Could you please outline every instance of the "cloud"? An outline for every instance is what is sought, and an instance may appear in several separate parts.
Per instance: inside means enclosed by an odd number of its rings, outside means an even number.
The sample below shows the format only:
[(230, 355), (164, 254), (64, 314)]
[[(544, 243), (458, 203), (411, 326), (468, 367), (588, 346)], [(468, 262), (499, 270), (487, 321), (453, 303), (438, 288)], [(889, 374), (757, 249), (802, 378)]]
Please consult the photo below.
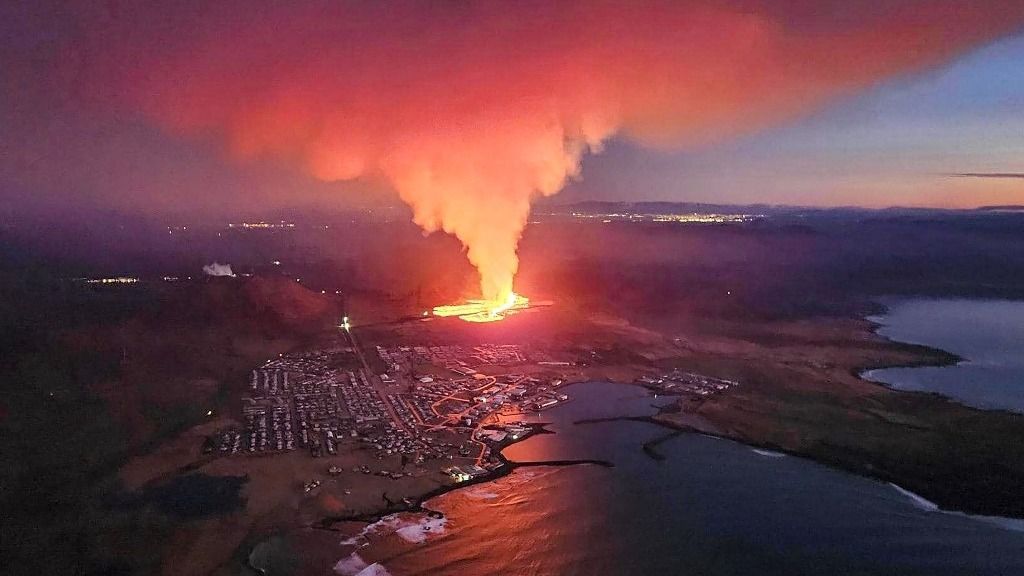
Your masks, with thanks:
[(211, 263), (211, 264), (203, 266), (203, 271), (206, 275), (213, 276), (221, 276), (234, 277), (236, 276), (232, 269), (230, 264), (222, 264), (215, 262)]
[(1024, 22), (1024, 3), (1018, 1), (900, 0), (872, 4), (840, 0), (526, 1), (519, 2), (346, 2), (282, 3), (244, 2), (192, 3), (165, 8), (162, 3), (85, 4), (77, 18), (80, 33), (66, 50), (65, 79), (92, 102), (138, 112), (175, 134), (222, 139), (234, 157), (282, 159), (326, 181), (359, 179), (385, 183), (413, 208), (415, 221), (427, 231), (443, 230), (459, 238), (480, 274), (484, 297), (504, 300), (519, 264), (515, 251), (534, 198), (554, 194), (579, 175), (581, 158), (616, 135), (655, 147), (690, 147), (710, 144), (786, 121), (892, 76), (925, 70), (973, 47), (1018, 29)]
[(964, 178), (980, 178), (1003, 179), (1024, 179), (1024, 173), (955, 173), (950, 175), (951, 177)]

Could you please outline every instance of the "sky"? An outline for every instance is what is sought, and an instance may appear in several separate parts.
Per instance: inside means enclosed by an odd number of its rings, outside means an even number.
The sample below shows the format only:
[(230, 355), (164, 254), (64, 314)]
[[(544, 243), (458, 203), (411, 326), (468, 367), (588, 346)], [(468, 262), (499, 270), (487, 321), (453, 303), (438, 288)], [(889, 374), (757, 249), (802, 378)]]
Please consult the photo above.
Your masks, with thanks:
[(1024, 203), (1024, 178), (961, 177), (952, 174), (1024, 174), (1024, 11), (1016, 1), (896, 0), (881, 9), (877, 3), (804, 0), (644, 3), (458, 3), (395, 2), (374, 10), (361, 3), (217, 3), (70, 3), (14, 0), (0, 8), (0, 211), (76, 212), (91, 209), (153, 214), (250, 212), (295, 207), (339, 208), (407, 202), (425, 230), (444, 229), (463, 238), (504, 224), (463, 214), (474, 203), (517, 215), (505, 235), (516, 236), (531, 198), (551, 196), (550, 201), (611, 200), (823, 205), (967, 207)]
[[(867, 91), (835, 103), (807, 117), (753, 135), (697, 151), (661, 153), (622, 142), (610, 145), (603, 155), (584, 160), (583, 180), (570, 185), (563, 194), (564, 199), (641, 197), (653, 200), (684, 200), (697, 202), (766, 203), (809, 205), (975, 207), (985, 205), (1024, 204), (1024, 35), (1018, 34), (970, 51), (935, 69), (891, 79)], [(1021, 178), (966, 178), (949, 176), (966, 173), (983, 175), (1020, 174)]]

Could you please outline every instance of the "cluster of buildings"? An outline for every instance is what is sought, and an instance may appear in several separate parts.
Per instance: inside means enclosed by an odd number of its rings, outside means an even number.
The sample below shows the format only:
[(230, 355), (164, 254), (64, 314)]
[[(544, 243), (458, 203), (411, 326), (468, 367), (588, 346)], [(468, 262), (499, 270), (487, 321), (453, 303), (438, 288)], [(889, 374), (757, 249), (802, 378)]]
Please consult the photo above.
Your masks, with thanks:
[(376, 350), (388, 373), (407, 373), (412, 372), (416, 364), (429, 364), (455, 371), (465, 376), (477, 373), (473, 368), (485, 365), (514, 365), (523, 364), (536, 359), (522, 347), (514, 344), (485, 344), (477, 346), (444, 345), (428, 346), (403, 346), (391, 348), (377, 346)]
[(383, 400), (369, 380), (364, 370), (349, 371), (345, 372), (336, 371), (332, 374), (346, 411), (358, 423), (376, 421), (388, 418), (388, 412)]
[(666, 394), (674, 394), (701, 397), (709, 396), (739, 385), (739, 382), (688, 372), (684, 372), (677, 369), (660, 376), (644, 376), (639, 378), (637, 382), (654, 391)]
[(410, 429), (419, 426), (433, 427), (446, 426), (471, 428), (489, 421), (497, 413), (520, 413), (545, 409), (567, 400), (567, 396), (556, 391), (564, 383), (562, 378), (540, 378), (516, 374), (493, 376), (475, 372), (466, 376), (460, 370), (452, 370), (454, 377), (442, 377), (437, 375), (417, 377), (413, 374), (391, 374), (393, 381), (406, 382), (408, 392), (393, 394), (389, 396), (397, 414)]
[[(397, 390), (387, 396), (396, 417), (410, 430), (452, 430), (470, 435), (473, 448), (459, 447), (459, 456), (475, 455), (474, 465), (486, 470), (500, 464), (493, 456), (501, 444), (522, 438), (530, 429), (502, 424), (503, 417), (549, 408), (568, 400), (568, 396), (558, 391), (565, 378), (541, 378), (517, 373), (495, 374), (500, 369), (531, 363), (531, 355), (516, 345), (448, 346), (425, 346), (377, 347), (378, 356), (388, 371), (380, 376), (381, 380)], [(465, 466), (451, 468), (450, 473), (457, 481), (473, 477), (479, 472)]]
[(469, 465), (453, 466), (443, 469), (443, 472), (450, 475), (456, 482), (464, 482), (483, 475), (487, 474), (490, 470), (474, 464)]
[[(403, 449), (409, 442), (400, 436), (404, 429), (389, 430), (387, 410), (362, 369), (345, 370), (337, 366), (355, 365), (355, 353), (350, 347), (335, 346), (327, 348), (285, 355), (268, 361), (250, 373), (249, 395), (242, 399), (242, 411), (245, 422), (245, 430), (227, 430), (220, 433), (219, 450), (228, 453), (246, 452), (258, 454), (307, 449), (315, 457), (336, 454), (338, 443), (344, 439), (360, 437), (360, 433), (386, 432), (379, 438), (376, 433), (366, 440), (380, 445), (382, 451)], [(383, 422), (384, 426), (372, 426), (378, 422)]]
[(502, 423), (518, 414), (546, 409), (568, 400), (568, 396), (557, 391), (564, 381), (564, 377), (538, 377), (514, 372), (500, 373), (503, 368), (510, 369), (528, 364), (535, 365), (562, 366), (570, 364), (554, 362), (544, 351), (528, 350), (513, 344), (488, 344), (477, 346), (406, 346), (391, 348), (377, 347), (377, 354), (386, 371), (380, 378), (398, 390), (387, 397), (396, 415), (408, 429), (425, 430), (450, 430), (469, 435), (471, 446), (459, 447), (459, 457), (471, 457), (474, 463), (450, 467), (447, 471), (455, 481), (466, 481), (502, 464), (496, 453), (505, 443), (523, 438), (530, 428)]
[[(335, 456), (345, 446), (380, 460), (383, 468), (375, 473), (395, 479), (409, 474), (406, 465), (421, 465), (429, 461), (445, 462), (444, 473), (459, 481), (471, 479), (503, 465), (497, 453), (501, 446), (529, 435), (531, 428), (499, 418), (550, 407), (569, 398), (557, 390), (564, 379), (500, 372), (506, 367), (538, 362), (518, 345), (376, 347), (378, 355), (386, 370), (383, 374), (374, 374), (356, 350), (339, 338), (336, 343), (314, 350), (280, 355), (251, 371), (242, 405), (243, 425), (224, 429), (208, 438), (206, 449), (224, 454), (264, 455), (306, 450), (313, 458)], [(374, 473), (367, 464), (357, 465), (354, 472)], [(332, 460), (331, 474), (343, 472)], [(307, 491), (317, 488), (312, 483), (304, 487)]]
[[(383, 384), (359, 365), (356, 354), (351, 347), (336, 346), (281, 356), (268, 361), (250, 373), (247, 396), (242, 399), (243, 429), (229, 428), (215, 434), (206, 448), (225, 454), (271, 454), (301, 449), (308, 450), (312, 457), (337, 455), (340, 443), (349, 442), (367, 449), (379, 459), (401, 454), (403, 462), (416, 463), (458, 455), (468, 457), (477, 451), (470, 440), (460, 443), (440, 440), (429, 435), (403, 395), (385, 393)], [(424, 404), (417, 409), (429, 409)]]

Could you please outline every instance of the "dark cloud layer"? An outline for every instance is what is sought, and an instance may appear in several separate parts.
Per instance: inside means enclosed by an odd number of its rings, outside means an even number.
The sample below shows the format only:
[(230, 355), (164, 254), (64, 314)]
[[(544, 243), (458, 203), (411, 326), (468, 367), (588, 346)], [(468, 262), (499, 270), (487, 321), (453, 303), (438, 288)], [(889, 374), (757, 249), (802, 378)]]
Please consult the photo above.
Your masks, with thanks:
[(979, 178), (1002, 179), (1024, 179), (1024, 173), (958, 173), (950, 175), (955, 177), (970, 178)]

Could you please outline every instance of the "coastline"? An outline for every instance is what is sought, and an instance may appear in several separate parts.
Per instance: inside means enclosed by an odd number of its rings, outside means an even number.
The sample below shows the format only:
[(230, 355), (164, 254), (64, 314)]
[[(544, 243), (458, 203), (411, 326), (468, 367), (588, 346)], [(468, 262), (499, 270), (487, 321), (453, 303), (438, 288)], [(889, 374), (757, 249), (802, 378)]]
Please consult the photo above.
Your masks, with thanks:
[[(866, 366), (858, 369), (857, 376), (865, 381), (882, 386), (897, 392), (911, 392), (934, 395), (967, 408), (993, 413), (1002, 412), (1024, 415), (1024, 408), (1018, 403), (1007, 404), (998, 398), (991, 399), (983, 395), (973, 397), (967, 389), (958, 394), (957, 390), (943, 390), (941, 383), (937, 386), (914, 384), (914, 378), (910, 377), (910, 384), (901, 383), (899, 375), (891, 374), (888, 379), (876, 378), (880, 373), (890, 370), (926, 368), (958, 368), (957, 372), (939, 372), (940, 380), (943, 375), (973, 383), (978, 377), (976, 370), (986, 370), (985, 366), (992, 362), (984, 351), (969, 351), (962, 343), (946, 342), (954, 347), (960, 347), (960, 351), (953, 352), (938, 348), (936, 344), (921, 342), (925, 338), (919, 328), (916, 334), (903, 334), (904, 341), (878, 332), (886, 326), (880, 316), (892, 314), (890, 305), (884, 305), (884, 313), (864, 317), (871, 325), (872, 334), (896, 346), (913, 346), (922, 347), (930, 353), (936, 351), (946, 356), (945, 361), (919, 362)], [(902, 300), (911, 304), (950, 304), (954, 305), (1023, 304), (1022, 300), (1002, 299), (945, 299), (939, 298), (909, 299)], [(978, 388), (984, 390), (989, 384), (984, 384)]]
[(1024, 532), (1024, 519), (1011, 517), (970, 514), (964, 512), (952, 510), (945, 510), (929, 500), (894, 483), (887, 483), (901, 494), (906, 497), (918, 507), (927, 512), (934, 512), (944, 514), (948, 514), (968, 518), (976, 521), (990, 523), (1004, 529), (1019, 532)]
[(864, 366), (856, 366), (852, 368), (852, 375), (866, 382), (883, 386), (891, 391), (906, 392), (881, 382), (864, 378), (864, 374), (873, 371), (900, 368), (939, 367), (954, 366), (969, 360), (955, 353), (925, 344), (895, 340), (878, 332), (886, 325), (872, 318), (886, 315), (890, 313), (890, 305), (879, 302), (881, 310), (861, 317), (869, 326), (869, 333), (895, 347), (911, 353), (917, 352), (933, 356), (933, 358)]
[(804, 453), (788, 449), (774, 444), (754, 443), (693, 426), (679, 424), (659, 418), (660, 414), (652, 416), (619, 416), (574, 420), (573, 425), (585, 425), (624, 421), (648, 423), (667, 429), (667, 433), (641, 444), (640, 449), (653, 460), (661, 462), (668, 457), (657, 451), (657, 446), (682, 434), (699, 434), (706, 437), (738, 443), (766, 457), (778, 457), (791, 456), (829, 467), (833, 469), (887, 484), (917, 504), (919, 508), (928, 511), (961, 516), (979, 521), (993, 523), (1005, 529), (1024, 532), (1024, 516), (1020, 517), (969, 513), (959, 509), (947, 508), (901, 486), (893, 479), (864, 473), (841, 466), (832, 461), (811, 457)]
[[(464, 559), (463, 550), (471, 557), (477, 549), (473, 534), (481, 534), (471, 519), (480, 516), (477, 506), (494, 513), (500, 513), (506, 506), (510, 518), (517, 518), (517, 513), (542, 518), (548, 506), (532, 498), (517, 498), (512, 496), (517, 484), (515, 479), (499, 481), (500, 488), (475, 489), (465, 496), (457, 496), (451, 501), (445, 500), (429, 503), (443, 512), (447, 521), (434, 521), (421, 515), (405, 515), (385, 518), (379, 524), (363, 527), (351, 527), (353, 538), (345, 541), (336, 565), (349, 568), (355, 560), (367, 565), (377, 563), (387, 569), (396, 568), (395, 574), (409, 570), (409, 565), (421, 567), (429, 566), (437, 571), (439, 563), (427, 560), (424, 564), (404, 560), (405, 554), (411, 554), (415, 558), (421, 558), (423, 554), (452, 553), (451, 559)], [(651, 462), (646, 464), (630, 459), (630, 464), (619, 462), (628, 471), (648, 469), (647, 477), (663, 479), (654, 481), (665, 484), (665, 479), (675, 477), (663, 475), (679, 466), (692, 467), (687, 458), (688, 454), (705, 454), (715, 460), (697, 460), (702, 468), (709, 467), (713, 468), (719, 457), (725, 458), (721, 462), (733, 462), (728, 458), (747, 458), (741, 466), (724, 466), (741, 474), (748, 470), (763, 466), (767, 478), (791, 479), (800, 470), (809, 478), (828, 480), (830, 486), (837, 486), (836, 493), (823, 486), (824, 493), (831, 497), (844, 494), (843, 490), (854, 487), (854, 492), (845, 494), (854, 498), (845, 505), (857, 507), (857, 495), (866, 495), (865, 506), (875, 514), (884, 514), (883, 529), (897, 529), (911, 518), (915, 526), (938, 527), (942, 529), (992, 530), (980, 525), (976, 528), (972, 526), (976, 521), (993, 524), (1000, 529), (1012, 529), (1012, 520), (987, 518), (972, 516), (958, 524), (953, 524), (951, 517), (969, 517), (955, 513), (946, 513), (933, 508), (938, 514), (919, 514), (904, 499), (910, 491), (900, 491), (894, 486), (876, 482), (855, 481), (860, 475), (838, 475), (833, 472), (825, 472), (826, 467), (815, 465), (816, 471), (807, 469), (813, 462), (802, 457), (800, 462), (789, 460), (778, 460), (779, 464), (753, 464), (765, 458), (756, 455), (742, 456), (749, 451), (744, 444), (729, 441), (720, 448), (710, 448), (704, 444), (697, 444), (698, 448), (684, 448), (669, 445), (665, 451), (668, 461), (663, 474), (650, 471), (652, 467), (662, 467), (660, 463)], [(606, 401), (603, 408), (583, 412), (567, 411), (552, 418), (558, 423), (553, 432), (587, 439), (585, 453), (592, 453), (593, 438), (605, 443), (611, 436), (622, 438), (618, 425), (609, 428), (604, 432), (574, 432), (572, 425), (618, 421), (660, 423), (638, 415), (627, 415), (631, 412), (624, 406), (612, 408), (612, 413), (619, 411), (625, 414), (620, 416), (585, 418), (609, 413)], [(619, 447), (627, 453), (639, 447), (658, 444), (679, 436), (683, 433), (673, 430), (664, 434), (655, 429), (631, 427), (634, 432), (626, 436), (629, 440)], [(579, 391), (577, 399), (591, 398), (590, 404), (601, 405), (601, 399), (612, 397), (604, 394), (589, 395), (590, 389)], [(561, 480), (561, 489), (572, 492), (580, 485), (577, 480)], [(570, 451), (557, 450), (559, 456), (572, 456), (580, 452), (574, 442), (570, 442)], [(628, 482), (628, 475), (614, 478), (600, 473), (601, 481)], [(716, 474), (696, 470), (694, 478), (716, 478)], [(547, 493), (550, 488), (535, 485), (534, 490)], [(356, 572), (343, 570), (339, 572), (348, 575)], [(718, 435), (704, 435), (717, 439), (723, 439)], [(447, 568), (451, 566), (442, 560), (440, 564)], [(930, 545), (942, 545), (936, 541), (929, 541)], [(618, 396), (633, 396), (626, 392)], [(436, 573), (449, 573), (443, 569)], [(872, 487), (864, 490), (869, 483)], [(619, 382), (619, 386), (629, 385)], [(648, 453), (653, 460), (658, 459)], [(640, 460), (648, 459), (640, 455)], [(1009, 535), (1004, 538), (1016, 538)]]
[[(1019, 412), (977, 408), (938, 393), (898, 389), (861, 377), (866, 370), (900, 367), (955, 366), (965, 358), (931, 346), (898, 342), (877, 333), (882, 324), (861, 316), (847, 319), (839, 342), (825, 341), (826, 346), (842, 351), (829, 364), (808, 363), (803, 373), (787, 369), (770, 372), (766, 363), (762, 372), (767, 378), (756, 391), (748, 389), (709, 401), (688, 413), (663, 410), (651, 420), (670, 428), (702, 433), (785, 454), (797, 456), (864, 477), (905, 486), (937, 503), (940, 509), (977, 515), (1024, 519), (1024, 506), (1020, 505), (1024, 480), (1024, 467), (995, 465), (1004, 458), (1017, 463), (1024, 434), (1024, 419)], [(807, 341), (815, 351), (830, 352), (815, 340)]]
[[(578, 421), (573, 424), (583, 424), (617, 420), (642, 421), (666, 428), (667, 433), (642, 444), (640, 448), (652, 459), (663, 460), (666, 456), (657, 450), (659, 445), (684, 433), (697, 433), (716, 438), (737, 442), (756, 450), (767, 450), (779, 456), (786, 455), (806, 459), (828, 467), (897, 486), (911, 479), (898, 474), (892, 474), (860, 464), (853, 464), (842, 456), (790, 447), (768, 440), (759, 441), (748, 436), (731, 431), (728, 427), (715, 427), (713, 422), (699, 415), (681, 422), (678, 414), (673, 418), (666, 418), (675, 404), (659, 408), (659, 413), (651, 416), (626, 416)], [(557, 466), (587, 464), (610, 466), (609, 462), (586, 460), (572, 460), (545, 462), (515, 462), (507, 459), (502, 452), (504, 448), (542, 433), (555, 433), (545, 428), (545, 424), (532, 424), (530, 433), (515, 441), (506, 442), (496, 451), (502, 466), (467, 481), (441, 486), (417, 496), (388, 502), (386, 506), (359, 513), (324, 516), (309, 526), (317, 530), (340, 531), (335, 525), (346, 522), (375, 523), (393, 514), (408, 512), (426, 514), (433, 518), (444, 517), (441, 513), (430, 509), (426, 504), (430, 499), (464, 488), (484, 484), (511, 474), (516, 468), (532, 466)], [(874, 345), (897, 353), (883, 355), (870, 363), (858, 364), (846, 371), (859, 381), (893, 394), (906, 397), (932, 396), (945, 403), (952, 401), (934, 394), (900, 390), (865, 379), (861, 375), (868, 370), (898, 367), (949, 366), (964, 361), (959, 355), (929, 346), (899, 342), (878, 334), (881, 324), (866, 317), (850, 319), (862, 325), (862, 329), (875, 340)], [(995, 518), (1014, 522), (1017, 517), (1007, 514), (985, 515), (971, 514), (978, 506), (969, 501), (942, 498), (942, 491), (929, 486), (914, 485), (916, 490), (942, 504), (935, 504), (936, 511), (982, 518)], [(636, 383), (608, 373), (619, 369), (611, 366), (596, 367), (567, 380), (566, 385), (585, 382), (606, 381), (646, 389)], [(975, 409), (957, 404), (961, 408), (968, 410)]]
[[(1011, 449), (1024, 434), (1024, 415), (1010, 410), (978, 408), (937, 392), (905, 390), (864, 378), (865, 372), (890, 368), (949, 367), (968, 361), (963, 356), (932, 346), (896, 341), (877, 332), (884, 325), (872, 317), (889, 311), (881, 302), (878, 310), (845, 320), (854, 329), (843, 336), (864, 350), (828, 365), (812, 365), (804, 383), (775, 385), (750, 393), (741, 387), (739, 394), (706, 400), (695, 409), (680, 410), (676, 404), (661, 408), (656, 416), (625, 416), (620, 419), (649, 422), (679, 433), (698, 433), (741, 443), (749, 447), (803, 458), (852, 474), (909, 488), (935, 502), (940, 511), (1009, 519), (1024, 519), (1024, 508), (1019, 503), (1022, 492), (1009, 478), (1018, 478), (1024, 486), (1024, 469), (1001, 470), (986, 463), (985, 453), (1012, 453)], [(829, 430), (863, 422), (864, 417), (880, 420), (885, 429), (882, 440), (851, 430), (847, 436)], [(824, 395), (831, 412), (844, 415), (843, 420), (827, 419), (818, 399), (807, 401), (809, 407), (823, 412), (821, 421), (807, 420), (802, 398), (790, 394), (796, 390), (801, 395)], [(640, 447), (653, 458), (658, 459), (657, 445), (668, 438), (659, 438)], [(852, 395), (837, 385), (838, 370), (851, 379)], [(964, 449), (975, 453), (978, 466), (958, 461)], [(751, 425), (750, 414), (764, 417)], [(952, 432), (956, 446), (943, 438)], [(792, 407), (791, 416), (779, 408)], [(879, 433), (868, 424), (866, 432)]]
[[(619, 416), (578, 420), (571, 424), (587, 424), (622, 420), (646, 422), (665, 428), (667, 432), (641, 444), (639, 448), (655, 461), (667, 458), (657, 449), (659, 445), (684, 433), (698, 433), (709, 437), (736, 442), (755, 450), (768, 450), (778, 456), (793, 456), (848, 473), (887, 484), (904, 497), (911, 498), (920, 508), (926, 501), (930, 511), (942, 514), (952, 514), (995, 525), (1008, 530), (1020, 530), (1024, 525), (1024, 521), (1012, 516), (999, 514), (979, 514), (966, 512), (971, 506), (951, 506), (947, 503), (940, 505), (917, 493), (928, 494), (928, 489), (915, 492), (901, 486), (901, 477), (867, 472), (862, 468), (850, 466), (840, 458), (830, 458), (793, 449), (770, 442), (753, 442), (748, 439), (697, 425), (680, 423), (664, 419), (663, 415), (669, 413), (674, 404), (659, 408), (659, 413), (651, 416)], [(429, 508), (428, 502), (432, 499), (463, 488), (482, 485), (506, 476), (521, 467), (542, 466), (591, 465), (614, 466), (609, 462), (590, 460), (566, 460), (531, 462), (515, 462), (505, 457), (503, 451), (507, 447), (530, 438), (534, 435), (558, 433), (547, 428), (548, 423), (530, 424), (531, 431), (519, 439), (504, 443), (496, 453), (504, 464), (488, 473), (463, 482), (439, 487), (423, 494), (400, 501), (389, 501), (387, 506), (363, 514), (323, 517), (308, 528), (316, 530), (353, 534), (353, 528), (335, 525), (350, 522), (361, 524), (364, 531), (383, 521), (389, 527), (396, 522), (407, 522), (393, 516), (402, 513), (422, 514), (408, 530), (423, 530), (423, 526), (433, 526), (435, 530), (441, 531), (446, 517), (442, 512)], [(580, 382), (606, 381), (625, 386), (633, 386), (647, 394), (648, 390), (637, 383), (587, 377), (581, 378)], [(919, 396), (919, 393), (892, 391), (902, 396)], [(399, 531), (404, 539), (409, 535)], [(358, 556), (356, 550), (349, 557)]]
[(450, 492), (489, 482), (508, 475), (519, 468), (546, 466), (560, 467), (582, 465), (593, 465), (611, 468), (615, 465), (610, 461), (595, 459), (566, 459), (543, 461), (513, 461), (504, 456), (503, 451), (507, 447), (524, 441), (536, 435), (556, 433), (546, 429), (547, 423), (529, 424), (531, 430), (519, 439), (502, 442), (496, 454), (502, 465), (485, 473), (467, 480), (439, 487), (415, 497), (409, 497), (393, 502), (389, 500), (388, 506), (369, 512), (324, 517), (312, 524), (311, 528), (322, 530), (336, 531), (332, 526), (339, 523), (350, 522), (373, 523), (393, 514), (405, 512), (425, 513), (434, 517), (444, 517), (439, 513), (424, 506), (425, 502)]
[[(660, 408), (658, 413), (652, 416), (621, 416), (580, 420), (573, 424), (588, 424), (622, 420), (646, 422), (665, 428), (667, 433), (641, 445), (640, 449), (657, 461), (666, 457), (657, 450), (657, 446), (683, 433), (695, 433), (740, 443), (752, 449), (766, 450), (776, 454), (803, 458), (845, 472), (898, 486), (905, 478), (850, 464), (844, 459), (791, 448), (769, 441), (756, 441), (742, 435), (724, 432), (701, 418), (690, 418), (687, 423), (680, 422), (678, 418), (666, 418), (676, 405), (672, 404)], [(546, 424), (534, 424), (530, 433), (517, 440), (504, 443), (497, 453), (504, 465), (487, 473), (463, 482), (439, 487), (419, 496), (397, 501), (374, 511), (355, 514), (324, 517), (312, 526), (317, 529), (332, 530), (331, 525), (343, 522), (376, 522), (389, 515), (402, 512), (436, 513), (423, 505), (429, 500), (456, 490), (493, 481), (509, 474), (519, 467), (538, 466), (557, 466), (587, 464), (611, 466), (607, 461), (575, 460), (544, 462), (515, 462), (507, 459), (501, 452), (505, 447), (525, 440), (536, 434), (556, 433), (546, 429)], [(861, 317), (870, 327), (867, 331), (890, 347), (913, 357), (899, 362), (885, 361), (850, 368), (849, 373), (860, 381), (901, 396), (927, 396), (969, 411), (982, 413), (1003, 412), (999, 410), (984, 410), (964, 405), (950, 398), (936, 393), (902, 390), (862, 378), (865, 371), (899, 367), (951, 366), (966, 360), (958, 355), (930, 346), (895, 341), (877, 333), (880, 323)], [(1005, 514), (978, 514), (971, 511), (975, 506), (969, 502), (947, 502), (937, 497), (936, 510), (945, 513), (963, 514), (971, 517), (1004, 519), (1011, 521), (1024, 517)], [(568, 381), (565, 385), (598, 381), (607, 381), (648, 390), (634, 382), (623, 381), (613, 377), (595, 378), (582, 376)], [(932, 490), (918, 488), (922, 493), (929, 494)]]

